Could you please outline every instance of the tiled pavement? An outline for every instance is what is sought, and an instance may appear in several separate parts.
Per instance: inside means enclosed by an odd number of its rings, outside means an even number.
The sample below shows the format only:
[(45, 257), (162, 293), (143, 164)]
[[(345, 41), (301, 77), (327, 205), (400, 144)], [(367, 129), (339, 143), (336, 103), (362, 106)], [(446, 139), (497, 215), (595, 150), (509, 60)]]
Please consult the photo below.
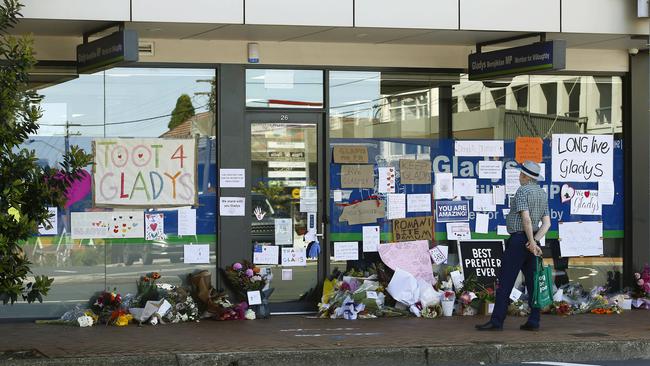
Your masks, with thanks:
[(650, 333), (650, 311), (636, 310), (619, 315), (578, 315), (569, 317), (543, 316), (540, 332), (522, 332), (517, 328), (526, 319), (509, 317), (503, 332), (478, 332), (473, 329), (474, 324), (486, 321), (485, 317), (457, 317), (433, 319), (405, 318), (394, 318), (350, 321), (308, 318), (304, 316), (276, 316), (266, 320), (221, 322), (206, 320), (200, 322), (173, 325), (113, 327), (99, 326), (88, 328), (28, 323), (0, 323), (0, 351), (36, 349), (49, 358), (81, 357), (140, 354), (156, 354), (298, 350), (316, 350), (350, 348), (368, 348), (385, 349), (393, 347), (430, 347), (455, 345), (544, 343), (555, 342), (559, 343), (593, 341), (644, 340)]

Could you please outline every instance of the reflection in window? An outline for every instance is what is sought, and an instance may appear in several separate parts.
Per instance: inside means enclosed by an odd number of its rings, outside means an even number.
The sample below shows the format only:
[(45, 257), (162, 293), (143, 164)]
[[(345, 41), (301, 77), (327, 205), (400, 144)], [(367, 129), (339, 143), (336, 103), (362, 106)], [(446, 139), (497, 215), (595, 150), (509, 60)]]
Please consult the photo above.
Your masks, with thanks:
[(284, 70), (262, 69), (248, 69), (246, 72), (246, 106), (251, 107), (274, 108), (323, 108), (323, 71), (319, 70)]

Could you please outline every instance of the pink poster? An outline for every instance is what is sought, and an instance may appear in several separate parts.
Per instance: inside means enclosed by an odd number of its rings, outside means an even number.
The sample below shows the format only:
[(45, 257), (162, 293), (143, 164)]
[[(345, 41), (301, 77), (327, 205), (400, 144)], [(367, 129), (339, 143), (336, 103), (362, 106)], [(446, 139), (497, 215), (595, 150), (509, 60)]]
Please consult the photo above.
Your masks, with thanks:
[(394, 270), (401, 269), (411, 274), (415, 277), (423, 280), (433, 285), (434, 280), (432, 268), (431, 259), (429, 252), (429, 245), (427, 240), (421, 240), (419, 241), (413, 241), (384, 244), (379, 244), (379, 253), (382, 260), (387, 266)]

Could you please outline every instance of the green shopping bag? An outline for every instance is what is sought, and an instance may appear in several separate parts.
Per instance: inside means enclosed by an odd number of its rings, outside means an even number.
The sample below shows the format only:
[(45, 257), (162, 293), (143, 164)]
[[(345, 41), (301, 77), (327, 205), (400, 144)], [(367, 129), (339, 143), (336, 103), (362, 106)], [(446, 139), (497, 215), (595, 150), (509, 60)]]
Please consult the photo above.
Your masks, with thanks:
[(550, 265), (544, 267), (542, 257), (537, 257), (537, 267), (534, 276), (533, 306), (535, 308), (543, 308), (552, 304), (552, 288), (553, 284), (552, 275), (552, 269)]

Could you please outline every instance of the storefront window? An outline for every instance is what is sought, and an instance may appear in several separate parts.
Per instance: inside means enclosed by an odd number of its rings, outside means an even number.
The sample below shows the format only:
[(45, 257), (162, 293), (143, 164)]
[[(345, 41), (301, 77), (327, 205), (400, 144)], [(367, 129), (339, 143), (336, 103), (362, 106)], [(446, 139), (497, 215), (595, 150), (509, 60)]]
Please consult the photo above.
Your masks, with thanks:
[(40, 164), (55, 167), (72, 144), (91, 152), (93, 139), (106, 137), (123, 138), (197, 138), (196, 175), (198, 202), (196, 213), (196, 234), (180, 236), (178, 232), (178, 208), (138, 207), (134, 210), (164, 214), (164, 235), (152, 241), (141, 238), (71, 238), (71, 214), (81, 212), (115, 212), (131, 208), (98, 207), (94, 202), (92, 172), (88, 167), (86, 178), (76, 184), (66, 207), (58, 210), (58, 224), (53, 233), (36, 236), (25, 245), (25, 252), (33, 263), (33, 272), (55, 278), (45, 303), (26, 306), (21, 302), (5, 310), (0, 317), (57, 317), (76, 304), (85, 304), (95, 292), (115, 288), (123, 294), (136, 293), (135, 278), (148, 272), (157, 271), (161, 273), (163, 283), (181, 284), (180, 276), (198, 269), (214, 270), (214, 264), (183, 264), (184, 244), (208, 244), (210, 248), (210, 263), (215, 261), (216, 223), (216, 137), (214, 93), (215, 71), (210, 69), (177, 69), (117, 68), (90, 75), (81, 75), (76, 79), (38, 90), (43, 96), (41, 126), (38, 134), (29, 138), (23, 147), (35, 150)]
[(295, 70), (273, 69), (246, 69), (246, 107), (269, 108), (323, 108), (323, 71), (319, 70)]

